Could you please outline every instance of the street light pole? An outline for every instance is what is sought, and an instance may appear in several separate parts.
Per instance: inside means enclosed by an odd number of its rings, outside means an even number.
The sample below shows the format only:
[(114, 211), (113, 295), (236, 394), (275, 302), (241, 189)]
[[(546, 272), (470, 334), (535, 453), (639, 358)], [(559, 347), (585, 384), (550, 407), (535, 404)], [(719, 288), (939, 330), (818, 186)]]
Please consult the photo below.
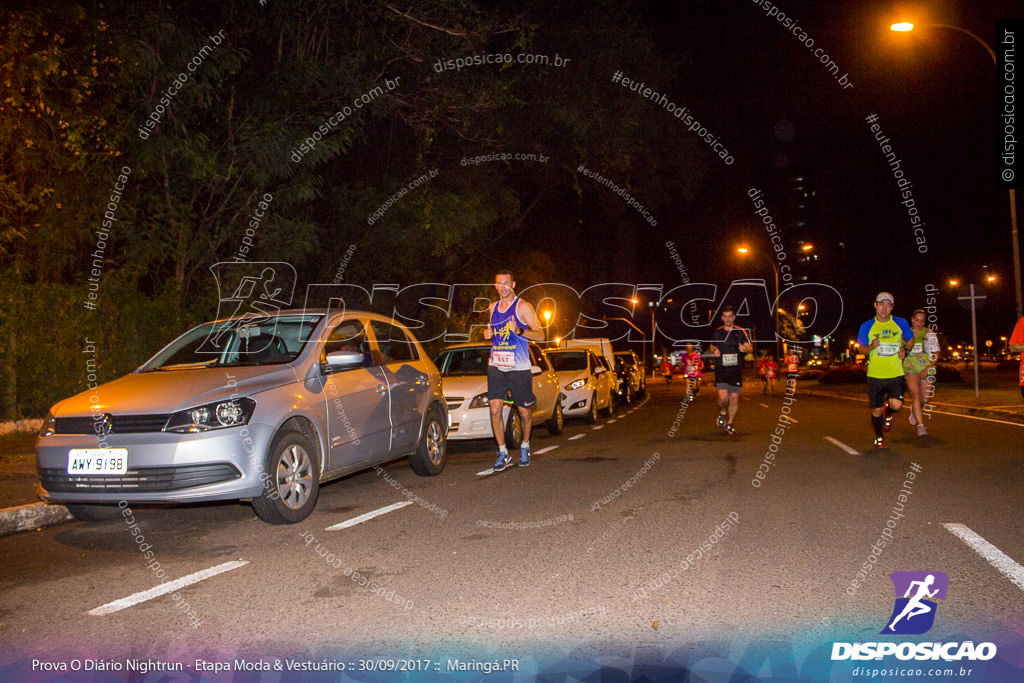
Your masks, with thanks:
[[(1018, 319), (1024, 315), (1024, 292), (1022, 292), (1022, 281), (1017, 217), (1015, 195), (1015, 190), (1010, 187), (1009, 192), (1012, 252), (1014, 269), (1016, 307), (1016, 315)], [(961, 27), (945, 24), (925, 24), (924, 28), (944, 28), (954, 30), (969, 36), (982, 46), (992, 59), (994, 65), (998, 68), (998, 61), (994, 52), (987, 43), (974, 33)], [(908, 32), (913, 29), (914, 25), (906, 22), (891, 25), (891, 30), (899, 32)]]
[(654, 370), (653, 365), (655, 362), (656, 357), (655, 338), (655, 311), (657, 304), (654, 302), (648, 302), (648, 304), (651, 316), (651, 333), (652, 365), (652, 378), (654, 375)]
[[(775, 300), (773, 303), (773, 313), (775, 326), (776, 346), (776, 354), (781, 358), (779, 327), (778, 309), (780, 292), (779, 277), (779, 271), (775, 263), (772, 258), (762, 252), (754, 252), (766, 258), (773, 271), (775, 283)], [(737, 251), (742, 254), (750, 253), (750, 250), (745, 247), (740, 247)]]

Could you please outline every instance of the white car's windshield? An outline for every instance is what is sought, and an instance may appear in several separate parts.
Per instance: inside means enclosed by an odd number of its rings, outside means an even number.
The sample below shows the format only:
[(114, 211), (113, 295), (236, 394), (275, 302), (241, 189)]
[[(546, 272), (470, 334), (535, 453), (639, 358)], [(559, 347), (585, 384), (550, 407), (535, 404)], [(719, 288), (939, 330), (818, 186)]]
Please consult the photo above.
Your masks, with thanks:
[(548, 357), (556, 372), (585, 370), (588, 368), (587, 355), (585, 352), (549, 352)]
[(484, 347), (473, 347), (458, 349), (451, 349), (443, 351), (433, 360), (443, 376), (486, 375), (490, 356), (490, 346)]

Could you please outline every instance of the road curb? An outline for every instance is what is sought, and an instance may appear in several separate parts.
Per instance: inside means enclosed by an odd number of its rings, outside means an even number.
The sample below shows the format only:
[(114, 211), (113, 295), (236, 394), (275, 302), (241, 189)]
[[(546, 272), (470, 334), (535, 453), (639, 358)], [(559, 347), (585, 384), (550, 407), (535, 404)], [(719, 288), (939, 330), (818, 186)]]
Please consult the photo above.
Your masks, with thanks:
[[(1024, 414), (1007, 411), (995, 410), (989, 408), (966, 406), (955, 404), (932, 403), (936, 412), (943, 412), (976, 417), (982, 417), (1020, 424), (1024, 425)], [(862, 397), (850, 396), (811, 389), (798, 390), (798, 394), (812, 395), (822, 397), (835, 398), (858, 401), (866, 403), (868, 398)]]
[(54, 525), (75, 519), (64, 505), (44, 503), (32, 503), (14, 507), (0, 509), (0, 537), (14, 534), (20, 532)]

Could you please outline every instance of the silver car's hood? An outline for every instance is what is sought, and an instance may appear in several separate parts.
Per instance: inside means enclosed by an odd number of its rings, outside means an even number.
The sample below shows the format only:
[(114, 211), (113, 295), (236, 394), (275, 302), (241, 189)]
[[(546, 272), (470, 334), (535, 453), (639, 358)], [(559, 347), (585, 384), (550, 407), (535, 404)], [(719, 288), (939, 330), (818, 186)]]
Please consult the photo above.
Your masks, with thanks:
[(270, 368), (263, 366), (224, 367), (136, 372), (89, 389), (56, 404), (52, 409), (53, 415), (59, 417), (92, 415), (94, 410), (116, 414), (164, 414), (228, 398), (251, 396), (270, 388), (297, 381), (296, 373), (289, 364)]

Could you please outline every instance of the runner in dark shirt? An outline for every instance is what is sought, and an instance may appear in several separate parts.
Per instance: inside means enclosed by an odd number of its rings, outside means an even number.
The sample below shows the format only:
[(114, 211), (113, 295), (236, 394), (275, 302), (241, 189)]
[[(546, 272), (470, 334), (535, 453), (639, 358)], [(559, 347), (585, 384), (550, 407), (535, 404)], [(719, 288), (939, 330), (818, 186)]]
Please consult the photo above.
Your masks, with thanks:
[(716, 425), (724, 428), (729, 435), (736, 434), (733, 422), (738, 409), (739, 392), (742, 385), (742, 355), (753, 350), (748, 333), (742, 328), (734, 326), (735, 312), (731, 306), (724, 306), (721, 316), (723, 324), (714, 331), (710, 348), (714, 356), (715, 380), (718, 392), (719, 414)]

